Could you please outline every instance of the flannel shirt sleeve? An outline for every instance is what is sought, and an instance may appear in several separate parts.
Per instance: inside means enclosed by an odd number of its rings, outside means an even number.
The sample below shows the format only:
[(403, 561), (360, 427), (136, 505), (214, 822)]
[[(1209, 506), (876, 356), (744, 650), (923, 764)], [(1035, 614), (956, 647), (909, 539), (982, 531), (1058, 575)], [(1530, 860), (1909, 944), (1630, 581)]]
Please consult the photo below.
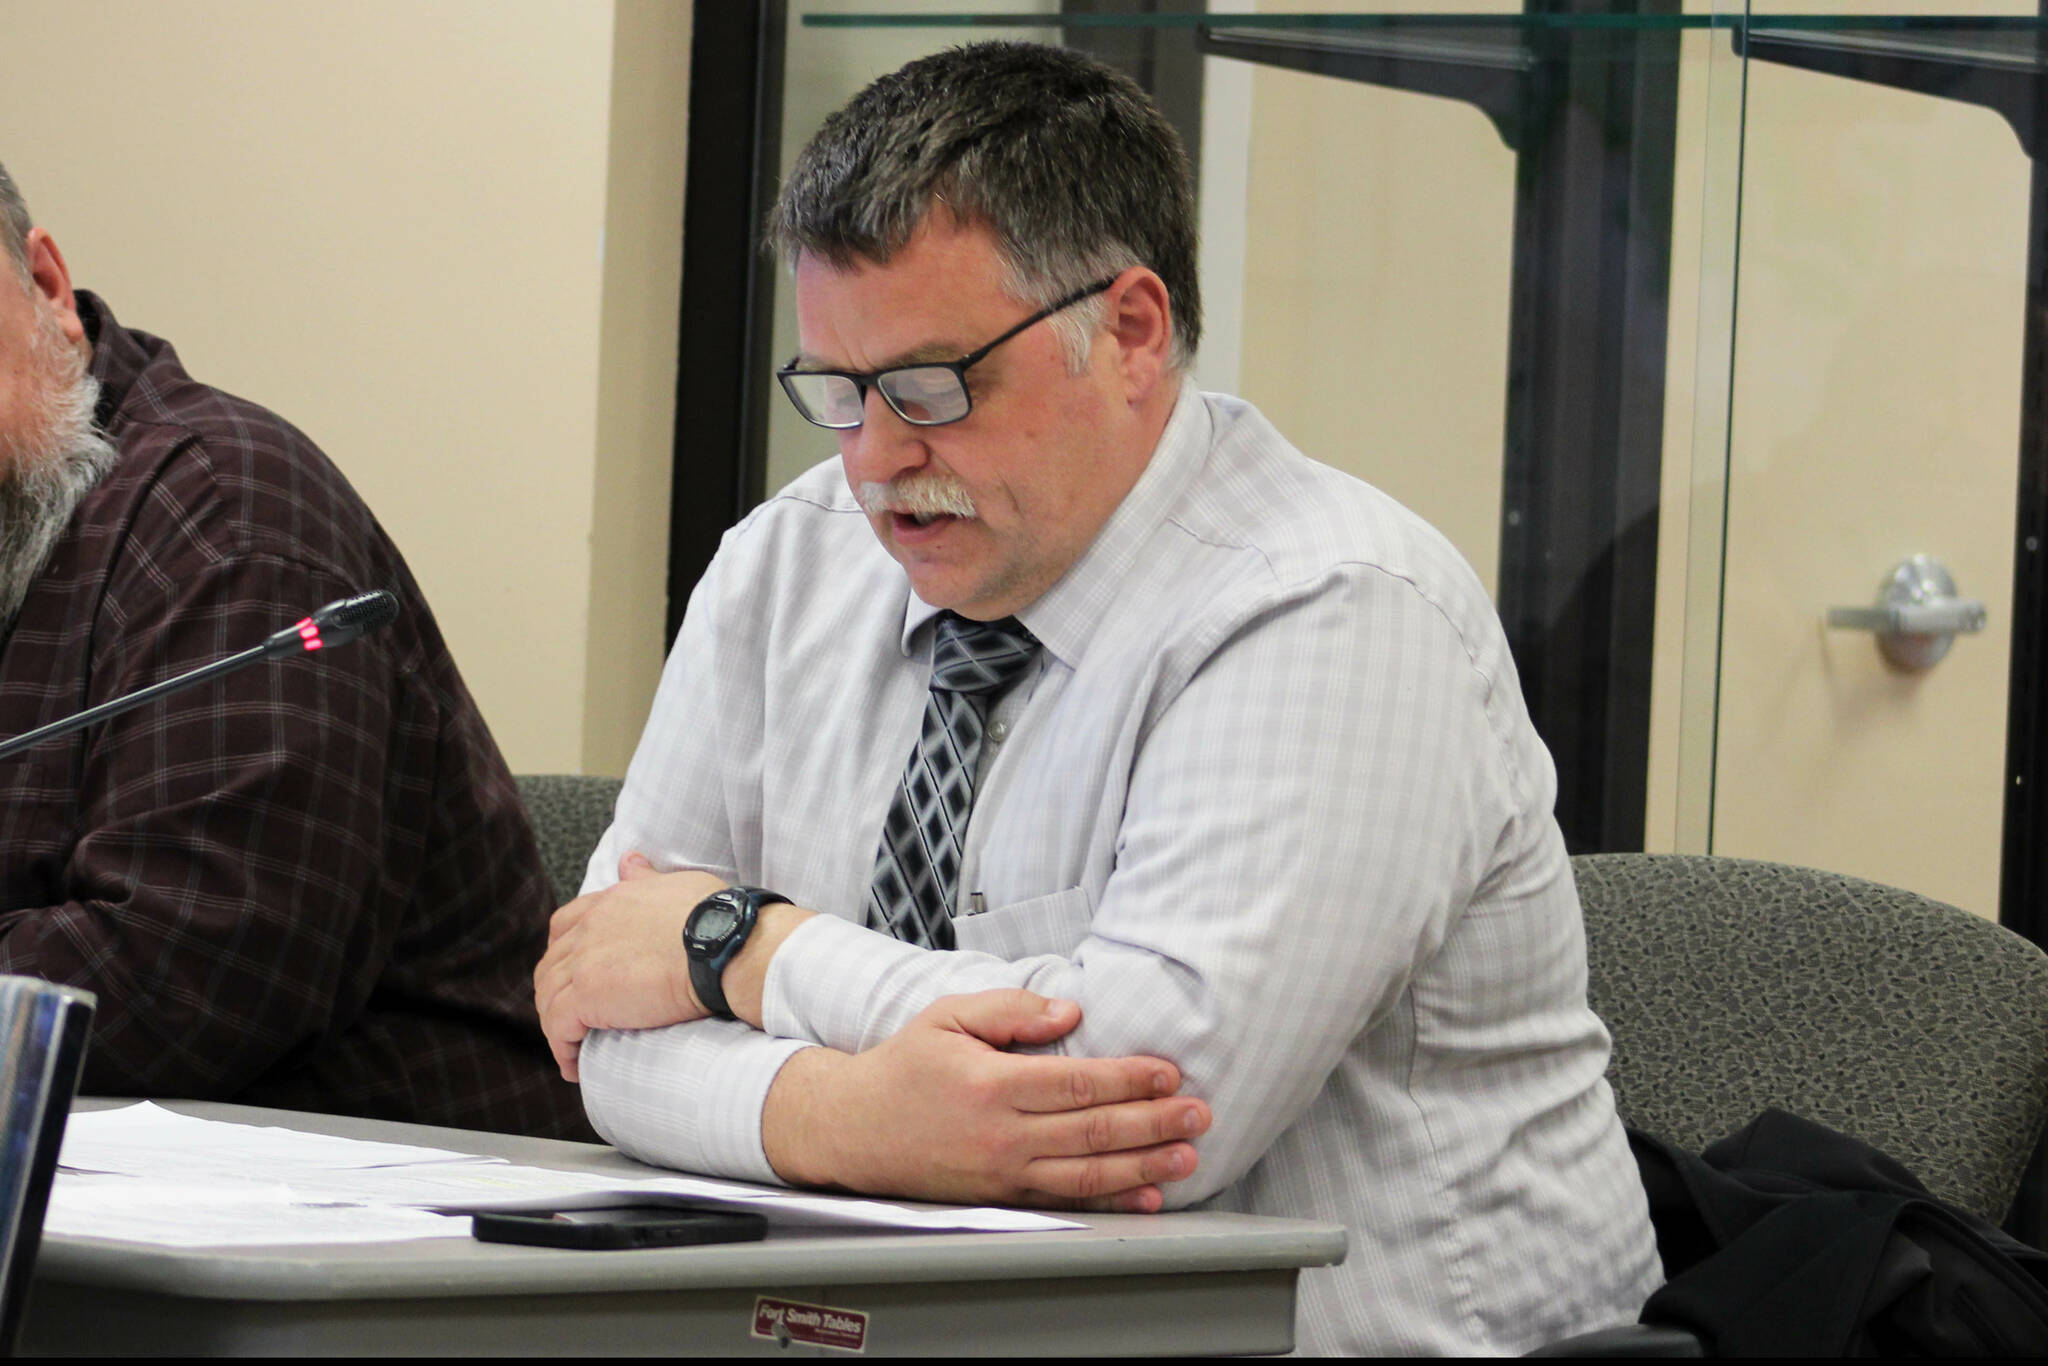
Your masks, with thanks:
[[(88, 734), (74, 783), (80, 835), (55, 880), (64, 900), (0, 915), (0, 969), (91, 989), (100, 1000), (82, 1088), (111, 1093), (230, 1097), (268, 1068), (345, 1027), (363, 1009), (399, 928), (367, 913), (381, 869), (379, 832), (386, 815), (386, 746), (400, 725), (394, 655), (405, 635), (398, 628), (343, 647), (253, 665), (102, 722)], [(206, 559), (181, 576), (150, 578), (108, 595), (95, 633), (89, 703), (98, 704), (240, 650), (358, 587), (274, 552)]]

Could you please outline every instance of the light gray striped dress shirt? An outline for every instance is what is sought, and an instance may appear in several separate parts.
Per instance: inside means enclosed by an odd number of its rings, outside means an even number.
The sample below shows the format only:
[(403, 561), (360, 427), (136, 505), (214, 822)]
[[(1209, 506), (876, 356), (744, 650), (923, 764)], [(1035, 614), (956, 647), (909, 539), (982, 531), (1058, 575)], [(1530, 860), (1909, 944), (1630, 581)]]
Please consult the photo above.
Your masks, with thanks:
[(1038, 665), (994, 710), (964, 860), (957, 951), (929, 952), (862, 927), (879, 828), (924, 709), (934, 610), (917, 600), (850, 497), (836, 460), (810, 471), (728, 533), (692, 604), (585, 891), (608, 885), (623, 852), (773, 888), (821, 914), (786, 940), (767, 977), (765, 1033), (723, 1020), (589, 1037), (580, 1060), (588, 1114), (607, 1139), (641, 1159), (702, 1172), (773, 1182), (759, 1139), (762, 1101), (782, 1061), (811, 1042), (857, 1051), (888, 1036), (937, 996), (1009, 985), (1079, 1001), (1084, 1021), (1062, 1046), (1080, 1055), (1164, 1055), (1215, 1113), (1194, 1178), (1167, 1188), (1168, 1204), (1341, 1221), (1352, 1237), (1346, 1263), (1305, 1276), (1297, 1339), (1307, 1352), (1504, 1352), (1632, 1318), (1661, 1277), (1643, 1194), (1605, 1081), (1609, 1036), (1587, 1006), (1581, 912), (1553, 810), (1554, 769), (1527, 716), (1501, 628), (1476, 576), (1439, 534), (1383, 493), (1299, 454), (1248, 404), (1187, 387), (1145, 473), (1081, 560), (1020, 618), (1044, 645)]

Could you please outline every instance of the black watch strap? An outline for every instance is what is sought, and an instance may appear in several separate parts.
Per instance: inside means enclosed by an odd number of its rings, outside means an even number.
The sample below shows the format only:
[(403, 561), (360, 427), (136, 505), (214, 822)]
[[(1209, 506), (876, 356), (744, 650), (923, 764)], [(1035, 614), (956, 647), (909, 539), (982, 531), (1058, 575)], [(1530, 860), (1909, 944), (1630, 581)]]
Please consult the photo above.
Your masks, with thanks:
[(760, 909), (768, 904), (789, 903), (789, 898), (761, 888), (734, 885), (709, 895), (697, 904), (686, 921), (683, 936), (692, 988), (697, 998), (714, 1017), (735, 1019), (723, 990), (722, 971), (748, 942), (757, 924)]

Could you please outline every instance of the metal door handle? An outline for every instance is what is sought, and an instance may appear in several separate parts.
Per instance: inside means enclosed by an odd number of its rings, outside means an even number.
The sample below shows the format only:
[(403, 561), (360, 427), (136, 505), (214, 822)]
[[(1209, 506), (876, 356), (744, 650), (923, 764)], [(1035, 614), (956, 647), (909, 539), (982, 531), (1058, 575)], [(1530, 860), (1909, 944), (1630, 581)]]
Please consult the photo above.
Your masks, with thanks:
[(1880, 652), (1895, 666), (1907, 670), (1926, 670), (1946, 655), (1956, 634), (1982, 632), (1989, 618), (1983, 601), (1957, 598), (1953, 578), (1937, 558), (1918, 554), (1897, 565), (1882, 584), (1874, 607), (1830, 607), (1826, 620), (1830, 628), (1875, 631)]
[(1943, 601), (1882, 607), (1829, 609), (1827, 623), (1831, 628), (1867, 630), (1883, 634), (1938, 634), (1979, 633), (1986, 627), (1987, 615), (1984, 603), (1974, 600), (1951, 599)]

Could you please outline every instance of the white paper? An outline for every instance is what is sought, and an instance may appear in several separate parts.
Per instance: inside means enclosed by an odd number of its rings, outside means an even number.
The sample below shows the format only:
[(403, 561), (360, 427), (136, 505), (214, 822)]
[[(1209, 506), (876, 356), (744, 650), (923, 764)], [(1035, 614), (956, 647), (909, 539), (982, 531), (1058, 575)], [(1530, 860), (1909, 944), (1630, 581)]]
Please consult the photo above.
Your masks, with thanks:
[(338, 1204), (311, 1200), (283, 1184), (214, 1182), (198, 1184), (121, 1175), (61, 1174), (52, 1186), (44, 1233), (184, 1247), (327, 1245), (470, 1235), (470, 1219), (397, 1205)]
[(547, 1169), (498, 1162), (473, 1164), (436, 1163), (431, 1165), (302, 1173), (291, 1178), (291, 1188), (326, 1199), (452, 1209), (552, 1208), (582, 1195), (616, 1189), (620, 1181), (594, 1173)]
[(146, 1101), (123, 1108), (72, 1113), (67, 1123), (58, 1165), (72, 1170), (160, 1177), (220, 1175), (240, 1179), (282, 1178), (296, 1172), (453, 1162), (476, 1163), (502, 1160), (453, 1151), (305, 1133), (284, 1128), (247, 1125), (188, 1117)]
[(776, 1227), (828, 1226), (916, 1231), (1020, 1232), (1085, 1227), (1073, 1221), (1008, 1209), (950, 1207), (917, 1211), (881, 1201), (815, 1195), (680, 1174), (638, 1178), (524, 1166), (493, 1157), (193, 1118), (145, 1102), (122, 1109), (76, 1113), (70, 1117), (46, 1224), (48, 1232), (176, 1246), (249, 1246), (359, 1242), (469, 1234), (466, 1211), (583, 1208), (673, 1200), (724, 1203), (764, 1213)]
[(926, 1231), (1029, 1231), (1083, 1227), (1075, 1222), (1016, 1210), (944, 1207), (936, 1210), (913, 1210), (889, 1203), (844, 1197), (809, 1195), (714, 1179), (678, 1175), (632, 1178), (506, 1164), (472, 1167), (455, 1164), (306, 1174), (293, 1178), (293, 1189), (335, 1200), (379, 1201), (462, 1211), (525, 1211), (681, 1202), (728, 1204), (762, 1213), (777, 1225), (820, 1224)]

